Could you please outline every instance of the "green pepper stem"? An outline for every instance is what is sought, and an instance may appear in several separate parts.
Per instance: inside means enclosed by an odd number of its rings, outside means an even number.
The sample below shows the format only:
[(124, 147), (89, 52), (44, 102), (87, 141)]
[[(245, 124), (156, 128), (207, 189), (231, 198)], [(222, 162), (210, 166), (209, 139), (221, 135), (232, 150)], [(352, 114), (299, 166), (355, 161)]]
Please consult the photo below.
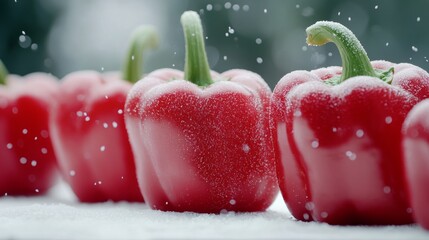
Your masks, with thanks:
[(1, 60), (0, 61), (0, 85), (6, 85), (6, 79), (8, 75), (8, 72), (5, 66)]
[(158, 36), (154, 28), (150, 26), (139, 26), (133, 33), (131, 40), (130, 46), (128, 52), (123, 69), (122, 74), (123, 79), (128, 81), (134, 83), (141, 78), (143, 73), (142, 69), (143, 61), (143, 55), (144, 51), (148, 48), (153, 48), (157, 47), (158, 43)]
[(335, 22), (319, 21), (312, 25), (306, 29), (307, 37), (307, 43), (310, 45), (320, 46), (330, 42), (335, 43), (340, 53), (342, 60), (342, 74), (339, 82), (342, 82), (349, 78), (356, 76), (370, 76), (377, 77), (377, 76), (363, 47), (356, 37), (349, 29), (342, 25)]
[(211, 78), (210, 69), (207, 58), (205, 48), (204, 40), (203, 35), (203, 31), (200, 18), (196, 12), (192, 11), (187, 11), (182, 14), (181, 19), (181, 23), (184, 31), (186, 46), (185, 69), (185, 79), (201, 87), (210, 85), (214, 82)]

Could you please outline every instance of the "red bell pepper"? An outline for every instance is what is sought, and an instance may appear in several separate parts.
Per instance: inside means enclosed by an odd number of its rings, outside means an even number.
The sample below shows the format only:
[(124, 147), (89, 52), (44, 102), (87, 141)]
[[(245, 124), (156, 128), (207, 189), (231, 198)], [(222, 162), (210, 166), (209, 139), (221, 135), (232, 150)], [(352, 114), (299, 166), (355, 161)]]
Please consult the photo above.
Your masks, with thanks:
[(328, 42), (334, 42), (338, 47), (342, 60), (342, 67), (331, 67), (310, 71), (295, 71), (283, 77), (276, 86), (271, 102), (273, 130), (280, 188), (283, 196), (293, 216), (299, 220), (326, 222), (332, 224), (405, 224), (413, 222), (410, 205), (407, 198), (401, 146), (401, 127), (407, 113), (419, 101), (429, 96), (429, 74), (423, 70), (410, 64), (394, 64), (383, 61), (370, 62), (364, 49), (352, 32), (340, 24), (331, 22), (318, 22), (307, 29), (307, 42), (311, 45), (322, 45)]
[(429, 160), (428, 156), (429, 150), (429, 100), (425, 100), (416, 105), (408, 115), (405, 121), (403, 129), (404, 137), (403, 145), (405, 154), (405, 158), (406, 174), (407, 178), (411, 204), (415, 221), (429, 231), (429, 209), (427, 205), (429, 204), (429, 193), (428, 189), (429, 183)]
[(231, 70), (221, 74), (210, 72), (205, 51), (201, 22), (197, 13), (190, 11), (183, 13), (181, 19), (186, 41), (185, 73), (170, 69), (164, 69), (153, 72), (134, 85), (127, 99), (125, 116), (128, 132), (135, 157), (139, 186), (150, 208), (168, 211), (187, 211), (209, 213), (218, 213), (228, 211), (261, 211), (269, 207), (278, 192), (271, 138), (269, 127), (269, 115), (268, 110), (271, 91), (261, 77), (254, 73), (243, 70)]
[(22, 77), (14, 75), (8, 75), (6, 69), (0, 60), (0, 196), (11, 195), (36, 195), (45, 193), (54, 183), (55, 177), (56, 159), (52, 147), (50, 135), (48, 129), (49, 114), (52, 104), (55, 100), (58, 89), (57, 79), (50, 75), (41, 73), (35, 73)]
[(126, 97), (134, 81), (140, 78), (140, 68), (142, 59), (141, 52), (147, 47), (153, 47), (157, 41), (153, 28), (144, 27), (136, 31), (125, 66), (123, 79), (117, 74), (101, 74), (90, 71), (84, 71), (70, 74), (62, 80), (60, 91), (62, 97), (59, 101), (53, 113), (51, 124), (52, 137), (54, 141), (54, 145), (58, 158), (59, 165), (66, 180), (70, 185), (81, 202), (98, 202), (110, 200), (115, 201), (144, 201), (138, 188), (133, 157), (124, 123), (123, 112)]

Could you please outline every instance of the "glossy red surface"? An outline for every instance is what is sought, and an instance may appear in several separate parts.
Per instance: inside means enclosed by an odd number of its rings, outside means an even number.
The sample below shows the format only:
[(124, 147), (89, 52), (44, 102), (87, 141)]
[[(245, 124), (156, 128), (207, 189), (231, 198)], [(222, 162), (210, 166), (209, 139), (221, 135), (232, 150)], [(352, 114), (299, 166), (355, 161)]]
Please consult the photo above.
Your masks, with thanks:
[(391, 86), (377, 79), (369, 77), (353, 77), (334, 87), (326, 85), (322, 81), (330, 77), (341, 74), (341, 68), (335, 67), (320, 69), (311, 72), (295, 71), (282, 78), (274, 90), (271, 107), (271, 113), (280, 188), (284, 198), (291, 212), (297, 219), (305, 221), (317, 221), (343, 225), (358, 224), (405, 224), (413, 222), (406, 189), (401, 143), (401, 127), (407, 113), (417, 102), (429, 96), (429, 75), (423, 70), (409, 64), (394, 65), (388, 62), (378, 61), (372, 63), (375, 68), (387, 69), (393, 66), (396, 70)]
[(429, 230), (429, 210), (428, 206), (429, 202), (429, 193), (428, 189), (429, 183), (429, 107), (429, 100), (425, 100), (418, 104), (413, 109), (408, 115), (404, 124), (404, 145), (406, 173), (411, 202), (415, 221), (423, 227)]
[(0, 87), (0, 196), (9, 195), (37, 195), (45, 193), (53, 184), (55, 179), (55, 171), (56, 161), (54, 152), (52, 148), (51, 139), (48, 129), (49, 113), (58, 88), (58, 84), (56, 79), (48, 74), (34, 73), (24, 77), (20, 77), (13, 75), (8, 76), (7, 85)]
[(127, 100), (125, 117), (128, 131), (135, 156), (139, 186), (147, 202), (152, 208), (167, 211), (187, 211), (211, 213), (217, 213), (229, 211), (262, 211), (269, 207), (274, 200), (278, 191), (269, 125), (268, 106), (271, 92), (265, 82), (256, 74), (242, 70), (232, 70), (219, 75), (213, 72), (213, 79), (222, 79), (203, 89), (185, 80), (171, 80), (175, 79), (183, 79), (183, 73), (169, 68), (153, 72), (138, 82), (132, 89)]
[(80, 201), (86, 202), (117, 201), (144, 201), (138, 188), (133, 157), (125, 127), (123, 115), (124, 104), (131, 84), (119, 79), (119, 76), (108, 76), (93, 72), (77, 72), (66, 76), (62, 81), (60, 92), (61, 97), (54, 111), (50, 127), (59, 164), (64, 177), (70, 185)]

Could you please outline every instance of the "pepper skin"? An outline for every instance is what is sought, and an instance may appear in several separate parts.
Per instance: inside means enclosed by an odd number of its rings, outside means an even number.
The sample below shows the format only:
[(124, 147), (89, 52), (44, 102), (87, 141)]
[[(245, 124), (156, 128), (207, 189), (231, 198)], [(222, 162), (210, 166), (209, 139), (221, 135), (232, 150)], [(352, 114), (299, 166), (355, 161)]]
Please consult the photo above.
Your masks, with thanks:
[(181, 20), (184, 30), (187, 50), (186, 54), (185, 73), (171, 69), (162, 69), (153, 72), (134, 85), (127, 99), (125, 116), (127, 128), (135, 157), (139, 186), (150, 208), (166, 211), (188, 211), (204, 213), (221, 213), (229, 211), (262, 211), (269, 207), (278, 192), (269, 122), (268, 108), (271, 92), (268, 86), (257, 74), (243, 70), (231, 70), (221, 74), (210, 72), (207, 61), (200, 19), (197, 13), (188, 11), (183, 14)]
[(140, 74), (141, 53), (144, 48), (155, 44), (156, 40), (154, 30), (150, 28), (140, 28), (135, 33), (127, 60), (127, 64), (122, 78), (117, 74), (101, 74), (91, 71), (83, 71), (70, 74), (63, 79), (60, 89), (61, 98), (54, 110), (50, 128), (60, 168), (64, 177), (69, 184), (81, 202), (124, 201), (142, 202), (143, 198), (138, 188), (133, 157), (126, 130), (123, 115), (125, 100), (133, 81), (139, 80)]
[(425, 100), (416, 105), (408, 115), (405, 121), (403, 129), (404, 137), (404, 141), (403, 145), (405, 154), (405, 158), (406, 174), (407, 178), (411, 204), (415, 221), (429, 231), (429, 210), (427, 206), (429, 202), (429, 193), (428, 189), (429, 183), (429, 160), (428, 156), (429, 150), (429, 135), (428, 131), (429, 127), (429, 100)]
[(286, 203), (294, 217), (303, 221), (316, 221), (344, 225), (363, 224), (367, 225), (394, 224), (405, 224), (413, 222), (406, 190), (401, 143), (401, 127), (406, 115), (415, 104), (429, 96), (429, 76), (427, 72), (410, 64), (394, 64), (384, 61), (377, 61), (370, 63), (365, 51), (351, 31), (338, 23), (326, 22), (319, 22), (307, 29), (307, 43), (315, 45), (322, 45), (331, 41), (336, 44), (342, 57), (343, 67), (331, 67), (310, 71), (295, 71), (283, 77), (276, 86), (271, 102), (271, 115), (278, 174), (280, 188)]
[(6, 71), (1, 62), (0, 63), (0, 161), (0, 196), (33, 195), (39, 195), (45, 193), (54, 184), (56, 177), (56, 159), (52, 147), (50, 135), (48, 129), (49, 113), (56, 96), (58, 89), (57, 79), (48, 74), (38, 73), (31, 74), (21, 77), (14, 75), (7, 75)]

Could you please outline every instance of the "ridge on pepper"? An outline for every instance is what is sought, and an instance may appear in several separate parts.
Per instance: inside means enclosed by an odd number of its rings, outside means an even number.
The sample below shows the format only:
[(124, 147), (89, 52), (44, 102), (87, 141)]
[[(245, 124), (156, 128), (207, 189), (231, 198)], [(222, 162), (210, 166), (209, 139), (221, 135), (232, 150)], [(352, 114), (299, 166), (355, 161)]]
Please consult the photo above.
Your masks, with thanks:
[(181, 17), (186, 43), (185, 72), (172, 69), (159, 69), (149, 74), (134, 85), (127, 98), (125, 120), (135, 158), (140, 189), (147, 203), (151, 208), (166, 211), (188, 211), (206, 213), (220, 213), (230, 211), (262, 211), (268, 208), (276, 197), (278, 190), (270, 131), (268, 109), (271, 91), (261, 76), (249, 71), (236, 69), (219, 74), (210, 70), (206, 55), (201, 22), (198, 14), (188, 10)]
[(407, 114), (415, 104), (429, 96), (429, 74), (421, 68), (406, 63), (396, 64), (385, 61), (370, 62), (364, 49), (352, 32), (339, 23), (321, 21), (307, 28), (307, 44), (319, 46), (333, 41), (338, 48), (342, 59), (342, 67), (330, 67), (309, 71), (295, 71), (284, 76), (275, 87), (271, 101), (271, 113), (274, 142), (280, 188), (286, 203), (294, 217), (303, 221), (316, 221), (344, 225), (362, 224), (366, 225), (395, 224), (407, 224), (413, 222), (412, 211), (407, 195), (405, 177), (403, 169), (401, 126)]

